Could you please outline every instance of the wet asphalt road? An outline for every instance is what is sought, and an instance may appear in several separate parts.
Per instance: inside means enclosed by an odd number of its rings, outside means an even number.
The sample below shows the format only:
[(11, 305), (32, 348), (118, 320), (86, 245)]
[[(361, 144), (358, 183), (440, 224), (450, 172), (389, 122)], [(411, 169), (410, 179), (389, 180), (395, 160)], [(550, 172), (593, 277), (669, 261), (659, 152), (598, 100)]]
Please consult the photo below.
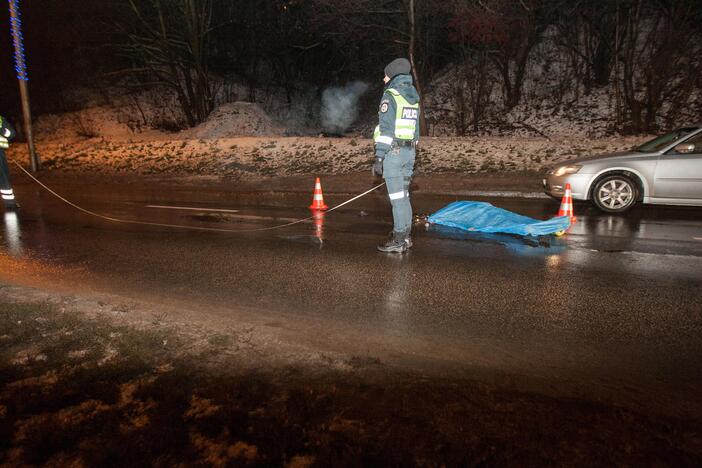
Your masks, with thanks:
[[(640, 207), (625, 216), (609, 216), (576, 204), (579, 221), (565, 237), (542, 242), (509, 236), (470, 234), (428, 226), (419, 221), (415, 227), (415, 247), (405, 256), (379, 254), (374, 247), (390, 231), (389, 207), (382, 190), (322, 219), (280, 230), (243, 234), (214, 233), (112, 223), (85, 216), (28, 183), (16, 187), (24, 208), (20, 215), (5, 214), (0, 245), (0, 281), (36, 285), (63, 285), (81, 292), (104, 292), (171, 306), (178, 306), (225, 318), (253, 317), (315, 346), (338, 347), (397, 362), (526, 376), (555, 387), (567, 385), (600, 395), (702, 415), (698, 396), (702, 390), (702, 209)], [(113, 216), (165, 223), (233, 229), (268, 227), (308, 215), (309, 194), (221, 192), (194, 188), (167, 191), (147, 185), (132, 185), (126, 190), (109, 184), (87, 191), (76, 183), (59, 190), (84, 207)], [(541, 219), (556, 212), (559, 204), (552, 200), (493, 198), (493, 204)], [(457, 198), (415, 193), (415, 213), (430, 213)], [(349, 198), (346, 194), (326, 194), (330, 206)]]

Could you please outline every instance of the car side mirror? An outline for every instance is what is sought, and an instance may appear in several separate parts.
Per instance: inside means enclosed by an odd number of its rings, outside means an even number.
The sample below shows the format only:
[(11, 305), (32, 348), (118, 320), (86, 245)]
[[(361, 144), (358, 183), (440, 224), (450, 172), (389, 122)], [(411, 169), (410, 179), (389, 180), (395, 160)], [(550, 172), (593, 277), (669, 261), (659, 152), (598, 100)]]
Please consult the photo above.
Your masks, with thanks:
[(695, 145), (691, 143), (682, 143), (675, 146), (674, 149), (677, 153), (682, 154), (690, 154), (694, 152), (695, 150)]

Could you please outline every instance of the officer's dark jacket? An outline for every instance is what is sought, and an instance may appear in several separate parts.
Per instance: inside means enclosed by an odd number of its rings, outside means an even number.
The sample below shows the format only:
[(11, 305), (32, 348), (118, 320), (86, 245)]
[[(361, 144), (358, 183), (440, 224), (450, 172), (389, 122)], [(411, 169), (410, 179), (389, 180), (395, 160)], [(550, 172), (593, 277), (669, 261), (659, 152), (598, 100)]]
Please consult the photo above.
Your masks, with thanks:
[(4, 117), (0, 116), (0, 136), (8, 140), (12, 140), (15, 136), (16, 133), (14, 127)]
[[(394, 98), (387, 90), (393, 89), (399, 92), (409, 103), (414, 104), (419, 103), (419, 95), (413, 84), (413, 80), (411, 75), (404, 74), (396, 76), (385, 86), (378, 113), (379, 119), (380, 136), (385, 137), (394, 138), (395, 132), (396, 106)], [(376, 156), (383, 158), (391, 147), (390, 143), (376, 142)], [(417, 124), (414, 140), (418, 140), (420, 131), (419, 124)]]

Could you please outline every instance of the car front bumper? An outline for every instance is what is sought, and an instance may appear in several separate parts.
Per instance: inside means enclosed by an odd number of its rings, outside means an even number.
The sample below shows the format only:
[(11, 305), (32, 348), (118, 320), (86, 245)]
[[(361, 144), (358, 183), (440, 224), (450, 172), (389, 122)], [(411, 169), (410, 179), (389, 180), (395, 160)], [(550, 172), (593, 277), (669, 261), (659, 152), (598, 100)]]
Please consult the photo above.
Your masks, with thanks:
[(589, 184), (592, 176), (591, 174), (578, 174), (571, 174), (558, 177), (554, 175), (546, 175), (542, 181), (543, 189), (546, 194), (557, 199), (562, 198), (565, 192), (565, 188), (566, 184), (570, 184), (573, 199), (578, 200), (587, 200)]

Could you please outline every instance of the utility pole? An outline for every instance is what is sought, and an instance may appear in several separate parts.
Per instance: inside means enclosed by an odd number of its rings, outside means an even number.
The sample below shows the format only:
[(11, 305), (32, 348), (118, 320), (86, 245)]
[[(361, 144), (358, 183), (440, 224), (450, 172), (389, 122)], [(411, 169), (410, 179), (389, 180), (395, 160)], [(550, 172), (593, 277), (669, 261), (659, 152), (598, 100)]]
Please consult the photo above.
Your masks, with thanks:
[(19, 7), (19, 0), (8, 0), (9, 4), (11, 31), (14, 48), (15, 67), (19, 84), (20, 94), (22, 105), (24, 125), (24, 129), (28, 147), (31, 166), (32, 171), (36, 173), (40, 168), (40, 161), (35, 149), (32, 130), (32, 123), (29, 96), (28, 87), (28, 78), (24, 50), (21, 19)]

